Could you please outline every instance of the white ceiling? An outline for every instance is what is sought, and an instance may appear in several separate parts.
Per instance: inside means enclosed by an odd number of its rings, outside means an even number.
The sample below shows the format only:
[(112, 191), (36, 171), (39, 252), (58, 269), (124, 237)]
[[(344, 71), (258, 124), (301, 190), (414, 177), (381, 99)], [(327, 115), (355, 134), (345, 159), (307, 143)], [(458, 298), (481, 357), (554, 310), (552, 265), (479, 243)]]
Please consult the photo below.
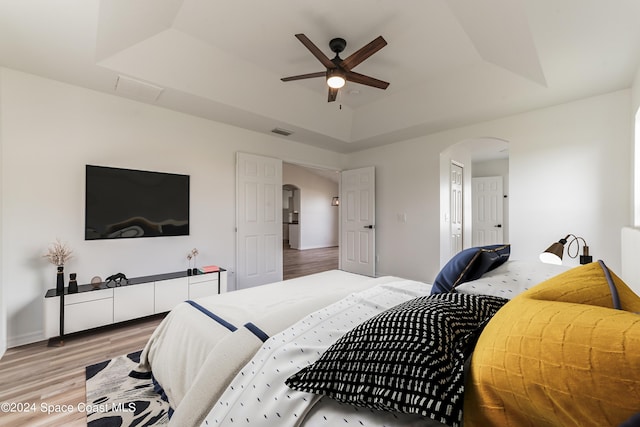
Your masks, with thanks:
[[(0, 0), (0, 65), (165, 107), (269, 134), (276, 127), (294, 131), (286, 138), (340, 152), (350, 152), (447, 129), (629, 87), (640, 62), (640, 0), (365, 0), (269, 0)], [(381, 34), (389, 44), (353, 70), (392, 83), (385, 91), (348, 82), (336, 101), (328, 104), (326, 84), (322, 78), (283, 83), (281, 77), (325, 70), (318, 61), (293, 35), (304, 32), (328, 57), (334, 57), (327, 44), (335, 36), (347, 40), (343, 59)]]

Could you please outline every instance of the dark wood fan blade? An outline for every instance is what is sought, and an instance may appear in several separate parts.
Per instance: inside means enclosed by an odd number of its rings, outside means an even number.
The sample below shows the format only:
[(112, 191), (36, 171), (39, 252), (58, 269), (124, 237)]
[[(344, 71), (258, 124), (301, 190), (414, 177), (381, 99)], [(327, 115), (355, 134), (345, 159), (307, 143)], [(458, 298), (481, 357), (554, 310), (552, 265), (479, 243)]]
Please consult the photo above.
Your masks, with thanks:
[(328, 90), (328, 102), (332, 102), (336, 100), (338, 92), (339, 89), (329, 87)]
[(299, 39), (306, 48), (327, 68), (333, 69), (337, 66), (309, 39), (303, 34), (296, 34), (295, 37)]
[(386, 41), (381, 35), (371, 42), (357, 51), (352, 54), (341, 62), (340, 66), (347, 71), (349, 71), (361, 63), (366, 59), (387, 45)]
[(372, 77), (350, 71), (346, 73), (346, 77), (347, 81), (348, 81), (365, 85), (370, 86), (381, 89), (386, 89), (389, 85), (389, 83)]
[(307, 74), (299, 75), (282, 78), (281, 77), (281, 81), (285, 82), (304, 79), (322, 77), (326, 77), (326, 72), (324, 71), (322, 72), (309, 73)]

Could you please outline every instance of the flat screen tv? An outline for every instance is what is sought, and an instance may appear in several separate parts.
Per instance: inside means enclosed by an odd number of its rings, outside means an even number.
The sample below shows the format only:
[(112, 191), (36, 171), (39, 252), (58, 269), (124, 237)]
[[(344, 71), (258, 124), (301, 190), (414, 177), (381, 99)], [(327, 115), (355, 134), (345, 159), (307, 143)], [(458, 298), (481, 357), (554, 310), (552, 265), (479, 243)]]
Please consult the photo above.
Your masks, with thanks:
[(85, 240), (109, 239), (189, 235), (189, 193), (190, 177), (186, 175), (86, 165), (85, 230)]

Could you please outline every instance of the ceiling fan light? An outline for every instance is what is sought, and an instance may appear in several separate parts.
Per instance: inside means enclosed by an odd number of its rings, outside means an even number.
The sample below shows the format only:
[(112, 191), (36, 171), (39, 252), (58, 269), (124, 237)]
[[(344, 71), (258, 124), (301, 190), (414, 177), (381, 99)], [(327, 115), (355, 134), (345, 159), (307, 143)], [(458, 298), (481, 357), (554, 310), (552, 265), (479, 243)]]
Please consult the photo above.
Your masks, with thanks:
[(345, 85), (346, 81), (344, 74), (341, 70), (337, 69), (331, 69), (333, 70), (328, 70), (327, 75), (327, 83), (329, 87), (336, 89), (342, 88)]

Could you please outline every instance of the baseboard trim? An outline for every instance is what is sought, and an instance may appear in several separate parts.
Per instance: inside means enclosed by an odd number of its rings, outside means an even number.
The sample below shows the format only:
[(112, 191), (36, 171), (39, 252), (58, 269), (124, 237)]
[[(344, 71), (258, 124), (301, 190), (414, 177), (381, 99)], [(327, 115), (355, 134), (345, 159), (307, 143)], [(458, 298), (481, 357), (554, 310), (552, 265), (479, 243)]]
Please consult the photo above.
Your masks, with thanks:
[(334, 245), (328, 245), (314, 246), (310, 246), (300, 247), (296, 249), (298, 250), (302, 250), (321, 249), (338, 247), (338, 245), (336, 244)]
[(7, 348), (12, 348), (33, 343), (41, 341), (45, 339), (43, 331), (37, 331), (39, 332), (34, 332), (7, 339)]

